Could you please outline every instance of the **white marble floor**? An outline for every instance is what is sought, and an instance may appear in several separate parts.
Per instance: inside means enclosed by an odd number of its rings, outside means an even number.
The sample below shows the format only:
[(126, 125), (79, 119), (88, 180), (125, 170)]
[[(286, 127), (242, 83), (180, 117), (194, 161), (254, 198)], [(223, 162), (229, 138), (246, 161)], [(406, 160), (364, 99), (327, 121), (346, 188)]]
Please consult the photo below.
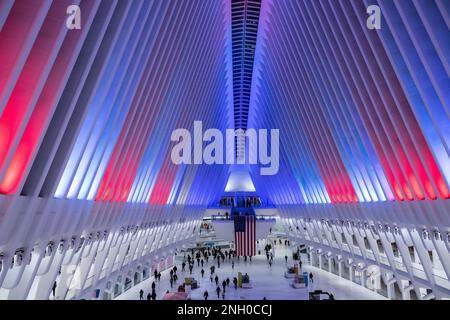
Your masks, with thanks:
[[(293, 280), (283, 277), (286, 270), (285, 255), (291, 257), (291, 251), (283, 247), (277, 247), (275, 251), (274, 263), (270, 268), (264, 255), (253, 257), (251, 261), (244, 262), (242, 258), (238, 262), (235, 258), (235, 266), (233, 271), (230, 262), (226, 261), (220, 268), (216, 268), (216, 273), (219, 278), (219, 285), (226, 277), (230, 278), (230, 287), (226, 289), (225, 300), (261, 300), (264, 296), (269, 300), (308, 300), (308, 292), (319, 289), (333, 294), (336, 300), (366, 300), (385, 299), (384, 297), (347, 280), (314, 267), (303, 264), (303, 271), (312, 272), (314, 276), (314, 282), (306, 289), (295, 289), (290, 285)], [(204, 264), (205, 275), (202, 280), (200, 270), (202, 269), (195, 264), (192, 276), (198, 280), (200, 288), (191, 291), (191, 299), (196, 300), (203, 300), (203, 294), (206, 289), (209, 294), (209, 300), (217, 300), (216, 285), (210, 281), (210, 272), (211, 258), (208, 264)], [(169, 270), (162, 272), (161, 282), (156, 282), (157, 300), (161, 299), (167, 290), (174, 291), (183, 280), (185, 276), (189, 276), (189, 269), (181, 273), (181, 266), (177, 265), (179, 279), (173, 290), (170, 289), (169, 276)], [(139, 290), (144, 289), (144, 298), (151, 289), (151, 284), (154, 278), (152, 277), (129, 289), (115, 299), (122, 300), (134, 300), (139, 299)], [(250, 277), (252, 288), (248, 289), (239, 288), (235, 290), (232, 283), (233, 278), (238, 272), (247, 273)], [(292, 265), (292, 260), (288, 258), (288, 265)]]

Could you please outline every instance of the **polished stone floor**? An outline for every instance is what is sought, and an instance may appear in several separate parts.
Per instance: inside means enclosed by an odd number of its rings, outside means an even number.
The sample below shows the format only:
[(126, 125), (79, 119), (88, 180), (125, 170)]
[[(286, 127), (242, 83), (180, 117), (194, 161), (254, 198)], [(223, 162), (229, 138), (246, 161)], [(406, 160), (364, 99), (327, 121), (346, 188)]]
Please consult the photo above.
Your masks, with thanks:
[[(225, 300), (260, 300), (264, 298), (271, 300), (308, 300), (308, 292), (318, 289), (332, 293), (336, 300), (348, 299), (353, 300), (364, 300), (385, 299), (384, 297), (370, 290), (335, 275), (303, 263), (303, 271), (312, 272), (314, 276), (314, 281), (308, 288), (296, 289), (291, 286), (292, 279), (286, 279), (284, 275), (287, 265), (291, 266), (293, 261), (289, 258), (286, 266), (284, 256), (292, 257), (290, 249), (280, 246), (275, 248), (274, 264), (270, 267), (264, 255), (253, 257), (252, 261), (235, 260), (235, 265), (233, 270), (230, 262), (226, 260), (224, 264), (221, 263), (221, 267), (216, 269), (220, 285), (225, 278), (230, 278), (230, 287), (225, 289)], [(210, 281), (210, 272), (211, 258), (208, 264), (204, 264), (205, 276), (201, 278), (201, 268), (195, 264), (192, 276), (198, 280), (200, 287), (190, 292), (192, 300), (203, 300), (203, 293), (207, 290), (209, 294), (209, 300), (217, 300), (216, 285)], [(162, 272), (161, 282), (156, 282), (157, 300), (161, 299), (167, 290), (173, 291), (181, 283), (184, 276), (189, 276), (189, 269), (181, 273), (181, 266), (177, 265), (179, 278), (178, 283), (173, 290), (170, 290), (169, 271)], [(152, 277), (127, 290), (127, 291), (115, 298), (121, 300), (138, 300), (140, 288), (144, 290), (144, 297), (151, 289)], [(233, 278), (238, 272), (247, 273), (250, 277), (252, 289), (239, 288), (235, 290), (232, 283)]]

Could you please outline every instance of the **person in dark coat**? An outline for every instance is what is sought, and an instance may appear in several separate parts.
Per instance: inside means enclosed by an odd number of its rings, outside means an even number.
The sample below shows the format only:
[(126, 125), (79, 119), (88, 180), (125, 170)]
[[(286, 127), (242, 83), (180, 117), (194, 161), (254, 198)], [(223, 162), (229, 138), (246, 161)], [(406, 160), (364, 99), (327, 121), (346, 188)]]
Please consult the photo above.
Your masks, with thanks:
[(222, 282), (223, 292), (225, 292), (227, 283), (226, 284), (226, 280), (225, 280)]
[(139, 294), (140, 300), (143, 300), (144, 296), (144, 291), (141, 289)]
[(219, 279), (217, 275), (215, 277), (215, 282), (217, 286), (218, 284)]
[(201, 272), (202, 279), (204, 276), (204, 270), (202, 267)]
[(233, 279), (233, 283), (236, 290), (237, 289), (238, 281), (236, 277), (234, 277)]
[(182, 264), (182, 272), (186, 271), (185, 270), (186, 263), (183, 261)]
[(205, 290), (204, 294), (203, 295), (205, 302), (207, 300), (209, 295), (208, 291)]
[(151, 294), (150, 291), (147, 295), (147, 300), (151, 300)]

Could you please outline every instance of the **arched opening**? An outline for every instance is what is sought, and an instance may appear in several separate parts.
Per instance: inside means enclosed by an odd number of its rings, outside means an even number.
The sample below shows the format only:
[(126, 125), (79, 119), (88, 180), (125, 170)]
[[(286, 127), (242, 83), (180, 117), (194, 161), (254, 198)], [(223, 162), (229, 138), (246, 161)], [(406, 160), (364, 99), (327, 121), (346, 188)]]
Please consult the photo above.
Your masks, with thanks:
[(134, 275), (134, 285), (136, 285), (141, 282), (141, 275), (137, 270)]

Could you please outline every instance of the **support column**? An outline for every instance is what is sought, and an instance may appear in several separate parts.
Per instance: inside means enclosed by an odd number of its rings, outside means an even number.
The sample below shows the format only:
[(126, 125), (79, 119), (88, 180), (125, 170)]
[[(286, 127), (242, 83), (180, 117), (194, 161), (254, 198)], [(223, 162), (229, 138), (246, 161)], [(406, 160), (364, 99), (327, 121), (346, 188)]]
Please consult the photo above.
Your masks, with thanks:
[(333, 269), (332, 266), (332, 258), (330, 257), (328, 257), (328, 272), (331, 273), (332, 273)]
[(338, 263), (338, 269), (339, 277), (342, 277), (342, 269), (343, 263), (344, 262), (340, 261)]
[(319, 265), (319, 269), (322, 269), (323, 265), (322, 254), (320, 253), (318, 253)]
[(391, 301), (394, 297), (395, 292), (394, 289), (394, 284), (396, 281), (391, 274), (390, 276), (389, 274), (388, 279), (386, 284), (387, 286), (387, 293), (388, 299), (391, 299)]

